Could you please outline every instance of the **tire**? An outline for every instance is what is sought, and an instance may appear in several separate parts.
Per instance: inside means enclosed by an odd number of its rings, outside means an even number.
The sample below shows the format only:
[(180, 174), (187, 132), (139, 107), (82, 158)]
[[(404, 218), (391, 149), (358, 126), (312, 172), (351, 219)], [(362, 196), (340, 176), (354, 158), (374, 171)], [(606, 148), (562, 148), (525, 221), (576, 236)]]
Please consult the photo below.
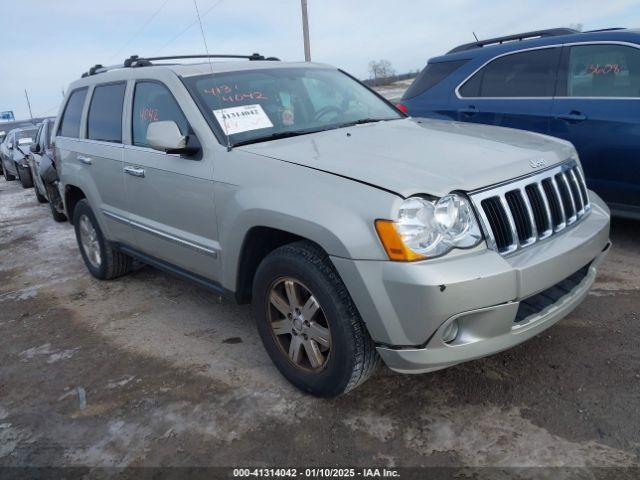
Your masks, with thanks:
[[(270, 357), (283, 376), (302, 391), (321, 397), (333, 397), (349, 392), (364, 382), (372, 375), (379, 364), (379, 358), (372, 340), (345, 286), (325, 252), (310, 242), (296, 242), (276, 249), (263, 260), (257, 270), (253, 285), (253, 306), (259, 334)], [(303, 296), (305, 290), (314, 297), (319, 306), (312, 315), (309, 329), (304, 331), (299, 313), (285, 316), (282, 303), (270, 301), (275, 292), (283, 301), (286, 294), (277, 293), (283, 282), (285, 290), (293, 285), (296, 292), (293, 296), (298, 298), (304, 312), (311, 301)], [(321, 367), (317, 357), (314, 368), (307, 347), (309, 339), (313, 339), (312, 329), (317, 329), (318, 325), (329, 330), (329, 342), (316, 342), (312, 350), (325, 348), (329, 343), (329, 350), (320, 356), (325, 359)], [(291, 357), (294, 336), (305, 343), (295, 361)], [(279, 332), (288, 331), (277, 335), (272, 327), (272, 321), (278, 324)], [(289, 301), (287, 311), (294, 312)], [(293, 318), (289, 328), (288, 318)], [(305, 319), (304, 324), (309, 325)]]
[(47, 189), (47, 193), (49, 200), (49, 204), (54, 221), (59, 222), (63, 222), (67, 221), (67, 217), (64, 213), (60, 212), (56, 209), (56, 204), (61, 204), (62, 203), (59, 197), (59, 193), (54, 185), (51, 185), (45, 182), (45, 188)]
[[(129, 272), (131, 268), (132, 261), (131, 257), (115, 249), (112, 244), (106, 240), (92, 211), (86, 199), (82, 199), (76, 205), (74, 209), (73, 215), (76, 237), (80, 251), (86, 266), (92, 275), (96, 278), (102, 280), (109, 280), (123, 275)], [(95, 235), (89, 235), (80, 232), (84, 225), (91, 228)], [(97, 255), (91, 255), (91, 248), (86, 245), (90, 242), (95, 248)]]
[(47, 203), (48, 201), (47, 197), (41, 194), (37, 185), (34, 185), (34, 189), (36, 198), (39, 203)]
[(31, 177), (31, 173), (30, 170), (20, 166), (21, 165), (16, 165), (17, 174), (21, 184), (23, 188), (27, 189), (33, 187), (33, 181)]
[(5, 168), (4, 172), (5, 180), (8, 181), (12, 181), (16, 180), (16, 177), (12, 174)]

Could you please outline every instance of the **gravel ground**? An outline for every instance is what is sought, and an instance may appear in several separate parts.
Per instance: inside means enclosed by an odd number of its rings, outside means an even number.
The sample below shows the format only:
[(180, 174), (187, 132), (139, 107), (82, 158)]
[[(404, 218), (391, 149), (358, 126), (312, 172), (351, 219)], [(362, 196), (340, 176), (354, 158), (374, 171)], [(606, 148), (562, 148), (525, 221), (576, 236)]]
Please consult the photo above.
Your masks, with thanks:
[[(384, 368), (361, 388), (339, 399), (322, 400), (303, 395), (282, 379), (263, 350), (248, 307), (226, 303), (203, 289), (144, 265), (122, 279), (102, 283), (92, 278), (82, 264), (71, 225), (53, 223), (47, 205), (38, 205), (33, 192), (1, 178), (0, 183), (0, 466), (285, 466), (289, 465), (558, 467), (567, 465), (578, 469), (556, 470), (551, 478), (574, 477), (592, 478), (598, 467), (640, 466), (640, 348), (640, 246), (638, 223), (615, 220), (612, 232), (613, 247), (592, 292), (576, 311), (543, 334), (509, 351), (432, 374), (403, 376)], [(477, 470), (477, 477), (496, 478), (497, 471)]]

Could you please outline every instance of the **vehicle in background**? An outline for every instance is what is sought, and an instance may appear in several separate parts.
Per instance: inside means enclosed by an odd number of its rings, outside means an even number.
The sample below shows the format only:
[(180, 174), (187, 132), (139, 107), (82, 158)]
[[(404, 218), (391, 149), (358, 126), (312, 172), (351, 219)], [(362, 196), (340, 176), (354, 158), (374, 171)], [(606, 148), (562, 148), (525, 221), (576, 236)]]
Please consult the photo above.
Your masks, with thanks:
[(502, 351), (537, 335), (573, 310), (586, 297), (609, 246), (609, 212), (597, 195), (587, 191), (577, 153), (569, 142), (546, 136), (502, 128), (406, 117), (387, 101), (339, 69), (327, 65), (270, 61), (257, 54), (243, 57), (248, 62), (226, 61), (192, 64), (156, 64), (167, 59), (128, 58), (122, 67), (95, 67), (70, 86), (56, 126), (55, 151), (67, 215), (74, 226), (81, 255), (89, 272), (98, 279), (111, 279), (129, 272), (133, 257), (186, 278), (243, 303), (252, 302), (261, 339), (269, 355), (282, 374), (301, 390), (324, 396), (340, 395), (358, 386), (373, 373), (381, 357), (390, 368), (403, 373), (424, 373)]
[(17, 176), (24, 188), (29, 188), (33, 186), (33, 182), (27, 159), (29, 147), (32, 143), (37, 132), (37, 127), (16, 128), (9, 132), (5, 141), (1, 152), (5, 179), (9, 181), (15, 180)]
[(606, 201), (616, 215), (640, 219), (640, 30), (612, 29), (582, 33), (571, 29), (551, 29), (485, 40), (459, 46), (443, 56), (432, 58), (404, 95), (399, 106), (413, 117), (428, 117), (517, 128), (547, 134), (570, 141), (575, 145), (583, 165), (588, 185)]
[(30, 151), (27, 160), (34, 183), (34, 189), (37, 200), (41, 203), (49, 203), (54, 220), (59, 222), (67, 220), (64, 212), (64, 208), (58, 188), (59, 181), (52, 146), (52, 136), (55, 119), (48, 118), (43, 121), (39, 127), (34, 143), (29, 148)]
[(4, 175), (3, 162), (3, 156), (2, 152), (3, 152), (5, 147), (3, 147), (5, 141), (7, 137), (7, 132), (3, 130), (4, 131), (0, 131), (0, 175)]

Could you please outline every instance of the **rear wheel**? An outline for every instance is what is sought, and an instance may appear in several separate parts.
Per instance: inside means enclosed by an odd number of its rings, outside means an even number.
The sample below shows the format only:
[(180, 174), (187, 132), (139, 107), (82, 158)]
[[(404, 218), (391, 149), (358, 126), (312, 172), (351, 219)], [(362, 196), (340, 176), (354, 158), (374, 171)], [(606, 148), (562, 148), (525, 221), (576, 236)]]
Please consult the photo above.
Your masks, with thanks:
[(80, 251), (86, 266), (93, 276), (102, 280), (107, 280), (129, 273), (133, 259), (123, 253), (118, 251), (106, 240), (86, 199), (78, 201), (73, 213), (75, 232)]
[(328, 397), (343, 394), (355, 388), (371, 376), (379, 362), (375, 346), (346, 288), (326, 254), (316, 246), (308, 242), (298, 242), (278, 248), (263, 260), (256, 273), (253, 290), (253, 304), (261, 338), (268, 353), (278, 369), (289, 381), (302, 390), (315, 395)]
[(17, 174), (21, 184), (24, 189), (33, 187), (33, 182), (30, 170), (19, 165), (16, 165)]

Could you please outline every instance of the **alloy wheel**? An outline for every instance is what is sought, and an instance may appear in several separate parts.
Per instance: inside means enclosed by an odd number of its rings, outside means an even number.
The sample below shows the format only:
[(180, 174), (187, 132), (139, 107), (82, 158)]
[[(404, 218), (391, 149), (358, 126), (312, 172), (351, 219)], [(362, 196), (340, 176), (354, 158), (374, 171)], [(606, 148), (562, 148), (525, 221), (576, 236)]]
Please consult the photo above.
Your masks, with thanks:
[(287, 277), (276, 280), (271, 286), (267, 300), (267, 316), (272, 334), (281, 350), (296, 367), (306, 370), (319, 371), (326, 366), (331, 350), (331, 332), (325, 315), (317, 299), (307, 287), (297, 280)]
[(100, 268), (101, 264), (101, 258), (100, 245), (98, 239), (98, 234), (91, 221), (87, 215), (81, 215), (79, 223), (79, 229), (81, 244), (86, 256), (93, 267)]

